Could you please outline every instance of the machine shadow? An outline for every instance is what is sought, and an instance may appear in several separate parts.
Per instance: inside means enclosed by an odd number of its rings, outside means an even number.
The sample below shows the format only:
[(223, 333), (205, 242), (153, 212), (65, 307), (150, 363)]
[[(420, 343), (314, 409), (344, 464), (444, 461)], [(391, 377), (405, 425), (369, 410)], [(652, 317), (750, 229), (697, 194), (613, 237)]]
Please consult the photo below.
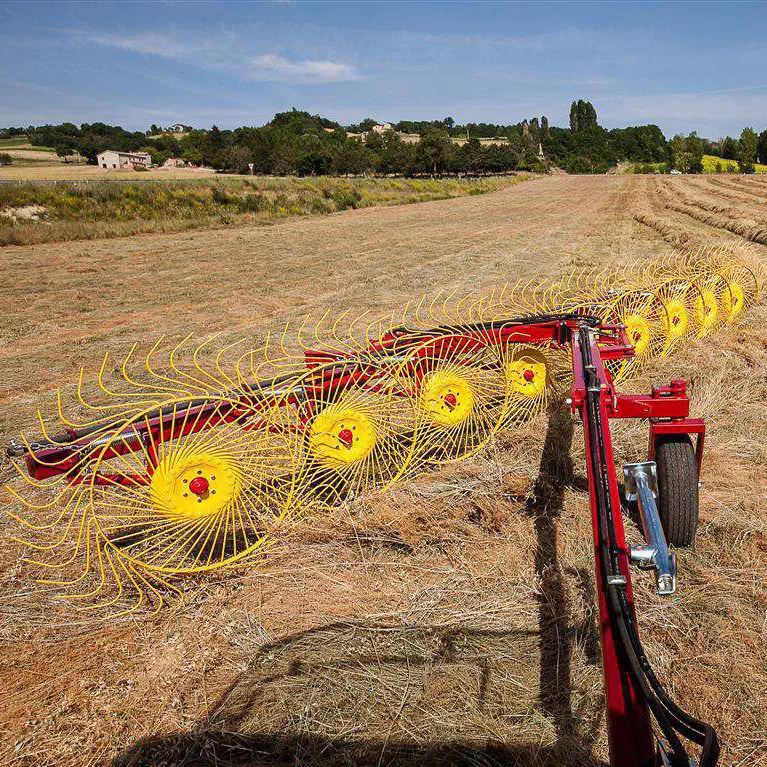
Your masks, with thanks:
[[(589, 663), (600, 663), (600, 649), (598, 629), (593, 614), (578, 625), (570, 626), (568, 620), (570, 612), (565, 585), (565, 575), (572, 576), (586, 603), (594, 603), (594, 586), (591, 572), (582, 568), (569, 568), (563, 573), (557, 554), (558, 521), (563, 508), (565, 492), (568, 487), (585, 487), (585, 482), (575, 476), (570, 452), (573, 436), (573, 421), (569, 411), (555, 402), (548, 412), (548, 426), (532, 500), (526, 509), (533, 516), (536, 534), (535, 569), (541, 588), (538, 613), (540, 654), (540, 702), (542, 710), (555, 724), (557, 735), (555, 748), (559, 753), (568, 754), (572, 764), (591, 764), (591, 739), (582, 737), (581, 718), (573, 711), (571, 677), (572, 647), (577, 641), (582, 647)], [(578, 754), (579, 759), (573, 760), (573, 751)]]
[[(535, 570), (540, 582), (537, 630), (485, 630), (457, 627), (341, 622), (294, 634), (259, 648), (248, 669), (237, 677), (204, 718), (189, 731), (138, 740), (114, 759), (113, 767), (226, 767), (308, 765), (323, 767), (359, 765), (403, 767), (531, 765), (608, 767), (591, 754), (600, 718), (582, 716), (573, 710), (571, 675), (572, 643), (578, 641), (591, 662), (599, 663), (599, 639), (594, 621), (569, 627), (565, 574), (592, 600), (591, 574), (574, 570), (563, 573), (557, 558), (557, 521), (563, 506), (565, 488), (574, 482), (569, 452), (573, 425), (568, 411), (552, 407), (533, 499), (525, 510), (533, 517), (536, 536)], [(500, 743), (487, 737), (472, 739), (464, 718), (487, 714), (522, 722), (536, 714), (554, 727), (554, 744), (544, 746), (528, 727), (526, 743)], [(498, 691), (505, 662), (523, 676), (513, 684), (541, 691), (523, 704)], [(347, 713), (348, 729), (343, 736), (322, 734), (341, 730), (316, 721), (334, 708)], [(392, 725), (365, 731), (363, 719), (381, 713)], [(440, 717), (440, 738), (423, 737), (429, 722)], [(440, 710), (439, 696), (449, 696), (457, 720), (451, 729), (448, 706)], [(401, 736), (410, 727), (419, 732), (418, 740)], [(395, 737), (391, 734), (398, 719), (407, 720)], [(291, 710), (288, 716), (273, 713), (286, 707)], [(418, 711), (433, 705), (426, 718)]]

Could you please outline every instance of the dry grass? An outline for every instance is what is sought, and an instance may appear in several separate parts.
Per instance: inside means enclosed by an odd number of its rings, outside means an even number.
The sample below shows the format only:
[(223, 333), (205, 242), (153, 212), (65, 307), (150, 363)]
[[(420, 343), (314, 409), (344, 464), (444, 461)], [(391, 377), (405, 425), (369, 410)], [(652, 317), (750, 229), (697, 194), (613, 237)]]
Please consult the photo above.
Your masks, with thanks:
[(76, 181), (119, 180), (128, 179), (133, 180), (192, 179), (210, 178), (216, 175), (212, 169), (192, 169), (182, 168), (154, 169), (148, 172), (140, 172), (101, 168), (95, 165), (81, 164), (72, 162), (64, 163), (55, 155), (48, 160), (37, 160), (0, 168), (0, 181)]
[[(513, 434), (501, 435), (484, 455), (292, 527), (268, 560), (235, 573), (188, 583), (187, 601), (181, 611), (107, 624), (70, 614), (28, 583), (15, 543), (2, 549), (2, 661), (5, 695), (0, 720), (0, 763), (12, 765), (183, 765), (513, 764), (540, 765), (604, 765), (606, 749), (592, 574), (593, 560), (580, 426), (558, 409)], [(164, 331), (177, 336), (194, 327), (245, 328), (254, 339), (282, 319), (325, 307), (392, 309), (424, 287), (459, 287), (470, 273), (478, 289), (539, 270), (555, 273), (569, 263), (667, 253), (672, 246), (633, 216), (648, 215), (672, 235), (692, 242), (743, 241), (739, 235), (664, 206), (652, 179), (616, 176), (598, 178), (554, 177), (480, 197), (290, 221), (268, 229), (253, 227), (180, 236), (156, 235), (107, 243), (57, 244), (0, 250), (19, 282), (0, 285), (0, 308), (4, 315), (2, 439), (33, 422), (34, 403), (56, 382), (74, 381), (76, 368), (106, 346), (117, 352)], [(648, 372), (635, 388), (681, 376), (694, 381), (694, 412), (709, 423), (699, 536), (694, 550), (679, 552), (680, 592), (668, 601), (655, 597), (649, 575), (634, 576), (641, 630), (653, 662), (675, 697), (717, 726), (724, 740), (723, 765), (767, 765), (766, 635), (767, 525), (763, 517), (767, 425), (766, 311), (761, 307), (746, 324), (694, 345)], [(645, 454), (646, 425), (629, 422), (614, 427), (618, 461), (638, 460)], [(627, 524), (632, 543), (640, 538), (635, 524)]]
[[(267, 224), (293, 216), (324, 215), (352, 208), (413, 203), (486, 193), (529, 179), (527, 175), (479, 179), (439, 179), (435, 180), (308, 178), (220, 178), (215, 181), (169, 181), (158, 183), (99, 182), (84, 184), (24, 184), (0, 185), (0, 246), (118, 237), (150, 232), (167, 232), (258, 223)], [(17, 212), (32, 208), (39, 212), (34, 218), (19, 216)]]

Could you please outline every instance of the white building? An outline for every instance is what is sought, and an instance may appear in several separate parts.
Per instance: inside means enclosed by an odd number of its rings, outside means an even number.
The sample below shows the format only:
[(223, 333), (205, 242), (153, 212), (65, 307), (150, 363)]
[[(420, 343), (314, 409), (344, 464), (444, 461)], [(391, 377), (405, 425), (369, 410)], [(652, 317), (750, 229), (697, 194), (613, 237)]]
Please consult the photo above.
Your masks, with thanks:
[(128, 166), (133, 167), (138, 165), (147, 166), (151, 164), (151, 154), (140, 152), (124, 152), (112, 150), (107, 150), (97, 155), (97, 162), (99, 167), (111, 169), (123, 168)]
[(374, 125), (371, 129), (372, 132), (379, 134), (383, 134), (385, 131), (392, 130), (392, 125), (389, 123), (384, 123), (382, 124)]

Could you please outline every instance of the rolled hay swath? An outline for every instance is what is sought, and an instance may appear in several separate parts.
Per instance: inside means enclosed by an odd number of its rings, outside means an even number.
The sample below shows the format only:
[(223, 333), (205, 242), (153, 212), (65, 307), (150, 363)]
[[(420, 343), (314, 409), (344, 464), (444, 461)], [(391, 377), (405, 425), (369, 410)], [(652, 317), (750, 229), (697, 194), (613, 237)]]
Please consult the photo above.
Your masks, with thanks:
[(603, 329), (622, 325), (633, 353), (604, 360), (615, 385), (627, 381), (655, 359), (740, 318), (760, 299), (761, 272), (746, 253), (719, 247), (617, 269), (572, 271), (551, 280), (540, 278), (481, 295), (441, 294), (386, 318), (330, 321), (327, 315), (308, 333), (306, 324), (255, 350), (244, 339), (222, 346), (215, 336), (197, 342), (190, 336), (165, 352), (162, 338), (138, 364), (137, 347), (117, 363), (105, 357), (96, 376), (99, 400), (86, 400), (83, 370), (77, 388), (77, 418), (68, 416), (58, 394), (54, 428), (39, 414), (41, 438), (15, 440), (8, 448), (19, 478), (6, 488), (26, 509), (11, 515), (19, 527), (18, 539), (31, 548), (29, 559), (47, 574), (40, 581), (56, 588), (55, 596), (86, 610), (105, 609), (122, 613), (180, 597), (177, 576), (234, 566), (262, 555), (279, 534), (280, 522), (323, 510), (479, 452), (499, 430), (512, 430), (545, 408), (550, 398), (563, 398), (573, 376), (567, 341), (529, 332), (529, 327), (555, 319), (589, 317)]

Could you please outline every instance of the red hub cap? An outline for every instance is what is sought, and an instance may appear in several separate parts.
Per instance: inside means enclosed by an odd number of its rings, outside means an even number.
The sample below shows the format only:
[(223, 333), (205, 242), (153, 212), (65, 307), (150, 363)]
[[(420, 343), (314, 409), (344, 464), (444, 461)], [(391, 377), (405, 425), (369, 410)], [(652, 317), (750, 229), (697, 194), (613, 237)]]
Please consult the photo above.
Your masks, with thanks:
[(451, 393), (449, 393), (444, 397), (444, 401), (450, 408), (454, 408), (457, 404), (457, 399), (455, 395)]
[(344, 429), (339, 432), (338, 437), (339, 441), (348, 447), (351, 447), (354, 437), (353, 432), (349, 429)]
[(193, 478), (189, 484), (189, 488), (192, 493), (200, 497), (206, 494), (209, 488), (209, 481), (205, 478), (200, 476)]
[(533, 381), (535, 376), (534, 371), (530, 370), (531, 369), (526, 369), (523, 374), (525, 381), (529, 383)]

